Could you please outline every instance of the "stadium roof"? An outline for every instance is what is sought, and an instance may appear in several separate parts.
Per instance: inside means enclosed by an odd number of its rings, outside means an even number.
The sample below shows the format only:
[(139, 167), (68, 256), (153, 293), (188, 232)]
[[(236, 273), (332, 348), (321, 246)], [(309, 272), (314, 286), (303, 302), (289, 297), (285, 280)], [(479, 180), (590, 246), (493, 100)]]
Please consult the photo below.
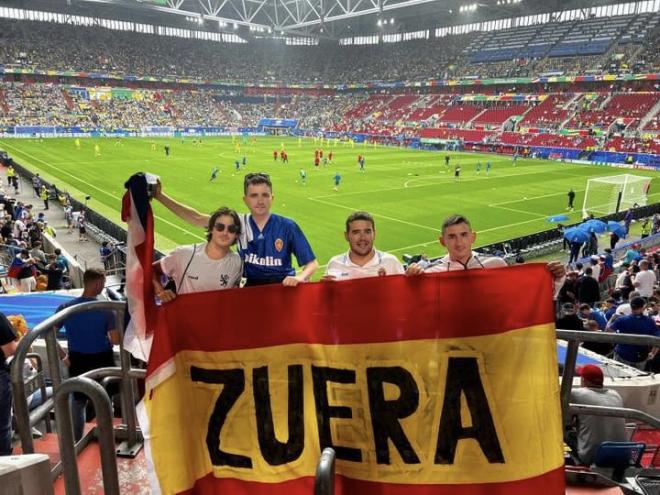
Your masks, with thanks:
[[(252, 31), (282, 35), (297, 35), (336, 38), (347, 35), (372, 34), (379, 32), (393, 32), (453, 25), (570, 8), (577, 8), (621, 2), (622, 0), (458, 0), (5, 0), (5, 4), (14, 4), (23, 8), (101, 16), (126, 20), (143, 21), (172, 25), (196, 23), (205, 30), (214, 25), (221, 30), (240, 30), (241, 34)], [(461, 6), (471, 5), (473, 10), (463, 11)]]

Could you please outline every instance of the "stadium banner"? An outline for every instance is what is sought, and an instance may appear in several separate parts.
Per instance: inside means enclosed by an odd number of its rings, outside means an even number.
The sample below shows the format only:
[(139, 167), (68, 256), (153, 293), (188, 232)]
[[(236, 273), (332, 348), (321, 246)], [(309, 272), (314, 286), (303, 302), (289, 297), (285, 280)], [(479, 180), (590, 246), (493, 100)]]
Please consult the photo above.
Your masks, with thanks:
[(604, 74), (577, 76), (543, 76), (539, 77), (479, 79), (475, 76), (467, 76), (461, 79), (434, 79), (422, 81), (374, 82), (363, 84), (336, 84), (304, 83), (300, 84), (284, 83), (257, 83), (242, 81), (219, 80), (164, 77), (139, 76), (127, 74), (117, 74), (97, 72), (84, 72), (49, 70), (38, 70), (31, 68), (21, 68), (0, 66), (0, 73), (20, 75), (43, 75), (53, 77), (90, 78), (133, 82), (137, 81), (186, 84), (234, 88), (238, 87), (249, 88), (291, 89), (349, 91), (355, 90), (411, 88), (428, 87), (481, 85), (567, 83), (580, 82), (658, 80), (660, 80), (660, 73), (632, 74)]
[(334, 283), (311, 283), (292, 288), (269, 286), (182, 295), (159, 308), (148, 367), (145, 398), (140, 407), (141, 422), (154, 469), (156, 491), (165, 494), (268, 494), (307, 495), (313, 492), (315, 469), (322, 449), (331, 446), (336, 450), (336, 492), (387, 495), (493, 495), (564, 494), (563, 451), (551, 278), (544, 265), (532, 264), (500, 269), (430, 274), (412, 279), (404, 276), (380, 277)]

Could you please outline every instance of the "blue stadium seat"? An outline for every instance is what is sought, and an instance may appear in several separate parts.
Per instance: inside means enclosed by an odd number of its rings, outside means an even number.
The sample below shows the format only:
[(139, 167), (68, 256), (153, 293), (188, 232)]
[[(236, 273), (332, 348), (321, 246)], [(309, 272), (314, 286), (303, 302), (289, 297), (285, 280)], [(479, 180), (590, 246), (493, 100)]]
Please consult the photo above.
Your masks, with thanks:
[(618, 480), (622, 479), (626, 469), (629, 467), (640, 467), (640, 463), (646, 447), (645, 443), (635, 442), (604, 442), (599, 445), (593, 464), (597, 467), (608, 468), (613, 468), (613, 479)]

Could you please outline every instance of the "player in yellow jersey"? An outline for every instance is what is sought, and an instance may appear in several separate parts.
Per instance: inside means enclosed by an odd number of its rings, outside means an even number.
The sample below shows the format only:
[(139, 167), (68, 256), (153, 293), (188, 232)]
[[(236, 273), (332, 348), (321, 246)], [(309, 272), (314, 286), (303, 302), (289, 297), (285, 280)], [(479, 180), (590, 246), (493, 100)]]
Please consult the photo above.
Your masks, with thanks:
[(99, 157), (101, 156), (101, 152), (100, 145), (95, 143), (94, 148), (95, 157)]
[(80, 150), (81, 148), (81, 143), (79, 138), (76, 138), (74, 142), (75, 142), (75, 146), (77, 150)]

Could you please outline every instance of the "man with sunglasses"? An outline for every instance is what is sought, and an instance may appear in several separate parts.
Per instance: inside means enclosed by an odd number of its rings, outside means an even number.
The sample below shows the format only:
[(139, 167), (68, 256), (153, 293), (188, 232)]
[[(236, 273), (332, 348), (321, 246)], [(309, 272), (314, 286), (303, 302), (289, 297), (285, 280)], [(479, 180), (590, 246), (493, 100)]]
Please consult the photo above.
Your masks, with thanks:
[(214, 212), (208, 219), (207, 230), (207, 243), (183, 246), (179, 247), (163, 258), (154, 263), (154, 286), (155, 292), (162, 302), (169, 302), (176, 297), (174, 291), (165, 289), (162, 284), (161, 279), (164, 274), (175, 282), (177, 294), (219, 290), (237, 287), (242, 277), (243, 264), (240, 256), (231, 251), (231, 246), (236, 242), (240, 232), (240, 222), (239, 215), (233, 210), (223, 207)]
[[(273, 199), (272, 186), (269, 175), (264, 173), (250, 173), (245, 176), (243, 200), (250, 211), (248, 215), (240, 215), (241, 232), (238, 238), (238, 251), (244, 263), (244, 274), (247, 286), (281, 283), (286, 286), (295, 286), (309, 279), (319, 266), (309, 243), (299, 226), (291, 219), (271, 213)], [(163, 193), (159, 182), (153, 197), (182, 219), (195, 226), (205, 226), (208, 220), (208, 216), (176, 201)], [(298, 275), (292, 265), (292, 254), (296, 258), (302, 270)]]

